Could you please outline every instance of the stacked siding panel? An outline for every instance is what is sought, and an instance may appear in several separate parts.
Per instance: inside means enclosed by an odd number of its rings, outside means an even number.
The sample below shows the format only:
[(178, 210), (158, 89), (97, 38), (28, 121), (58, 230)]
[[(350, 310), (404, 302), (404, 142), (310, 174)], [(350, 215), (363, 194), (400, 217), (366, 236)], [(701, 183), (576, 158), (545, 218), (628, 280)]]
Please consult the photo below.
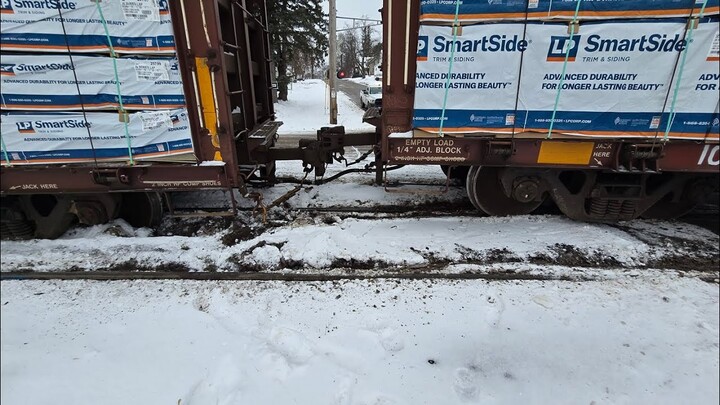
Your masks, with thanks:
[[(719, 27), (717, 15), (709, 15), (699, 20), (690, 39), (687, 18), (663, 18), (667, 15), (690, 13), (694, 2), (670, 1), (624, 1), (627, 12), (644, 5), (654, 18), (634, 19), (594, 19), (581, 21), (571, 41), (568, 22), (551, 18), (546, 21), (485, 21), (481, 24), (463, 24), (455, 37), (450, 25), (422, 24), (419, 32), (414, 122), (416, 128), (433, 133), (440, 132), (441, 119), (444, 133), (484, 133), (488, 134), (547, 133), (554, 113), (553, 133), (572, 136), (654, 138), (667, 136), (674, 139), (718, 140), (720, 131), (718, 120), (718, 100), (720, 96)], [(510, 0), (494, 3), (463, 1), (460, 13), (477, 16), (479, 11), (498, 6), (507, 10), (525, 9), (527, 2)], [(422, 2), (422, 15), (451, 13), (454, 21), (454, 1), (438, 2)], [(553, 10), (560, 11), (576, 5), (576, 1), (552, 1)], [(606, 2), (581, 1), (581, 11), (596, 10)], [(704, 9), (710, 14), (717, 13), (717, 1)]]
[(188, 124), (181, 79), (178, 72), (171, 22), (166, 0), (104, 0), (100, 2), (75, 0), (45, 1), (8, 0), (2, 2), (0, 33), (0, 49), (3, 53), (0, 63), (0, 108), (2, 112), (1, 133), (5, 150), (0, 155), (3, 164), (19, 164), (80, 163), (88, 161), (127, 161), (133, 159), (185, 159), (192, 154), (191, 132)]

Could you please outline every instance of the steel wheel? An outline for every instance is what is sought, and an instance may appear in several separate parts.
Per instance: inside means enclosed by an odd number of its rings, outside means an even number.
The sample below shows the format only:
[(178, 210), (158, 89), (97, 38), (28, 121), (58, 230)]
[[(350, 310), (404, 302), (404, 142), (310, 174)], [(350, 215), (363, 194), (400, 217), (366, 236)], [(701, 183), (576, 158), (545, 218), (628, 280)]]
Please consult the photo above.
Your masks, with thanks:
[(135, 227), (152, 227), (159, 224), (164, 213), (163, 203), (160, 194), (152, 192), (146, 193), (138, 192), (124, 193), (121, 208), (120, 217), (124, 219), (131, 225)]
[(511, 197), (506, 196), (500, 181), (500, 175), (503, 169), (491, 167), (483, 167), (478, 169), (473, 178), (468, 177), (469, 183), (469, 190), (472, 189), (475, 201), (480, 209), (490, 215), (495, 216), (525, 215), (531, 213), (543, 203), (542, 198), (537, 201), (521, 202)]
[(475, 185), (474, 179), (476, 174), (479, 169), (479, 166), (472, 166), (469, 170), (466, 179), (466, 191), (469, 199), (474, 207), (480, 211), (484, 211), (480, 207), (475, 197), (475, 189), (474, 185)]

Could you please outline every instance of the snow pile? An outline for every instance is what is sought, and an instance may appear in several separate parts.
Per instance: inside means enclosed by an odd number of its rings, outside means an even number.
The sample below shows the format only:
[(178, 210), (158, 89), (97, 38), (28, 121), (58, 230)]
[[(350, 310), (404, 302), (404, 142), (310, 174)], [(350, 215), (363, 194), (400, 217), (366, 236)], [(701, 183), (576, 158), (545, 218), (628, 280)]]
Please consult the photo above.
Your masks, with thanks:
[(354, 82), (357, 83), (369, 86), (381, 86), (381, 78), (373, 75), (371, 75), (361, 78), (352, 78), (346, 79)]
[[(310, 79), (292, 83), (288, 95), (288, 101), (279, 101), (275, 106), (277, 120), (284, 122), (278, 132), (280, 136), (285, 134), (302, 135), (315, 134), (322, 126), (330, 126), (329, 121), (329, 96), (328, 89), (324, 81), (316, 79)], [(375, 128), (368, 124), (362, 122), (363, 111), (354, 104), (346, 94), (338, 91), (337, 95), (338, 109), (338, 125), (345, 126), (346, 132), (361, 131), (367, 131), (374, 132)]]

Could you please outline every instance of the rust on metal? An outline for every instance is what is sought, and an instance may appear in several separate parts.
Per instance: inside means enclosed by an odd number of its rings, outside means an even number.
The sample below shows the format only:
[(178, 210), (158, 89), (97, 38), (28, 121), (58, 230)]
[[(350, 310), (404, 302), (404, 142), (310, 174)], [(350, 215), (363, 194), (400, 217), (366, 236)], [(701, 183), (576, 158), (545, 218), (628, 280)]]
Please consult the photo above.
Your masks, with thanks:
[(96, 169), (88, 167), (55, 167), (51, 166), (3, 168), (0, 184), (0, 194), (20, 194), (83, 193), (131, 191), (166, 191), (208, 188), (227, 188), (231, 186), (223, 166), (156, 165), (140, 166), (128, 166), (108, 167)]
[(383, 89), (382, 108), (382, 132), (383, 136), (382, 151), (384, 156), (388, 156), (388, 147), (387, 136), (392, 133), (400, 133), (410, 131), (412, 124), (412, 115), (414, 99), (415, 79), (417, 67), (415, 63), (419, 24), (419, 1), (386, 0), (382, 10), (383, 32), (383, 59), (382, 63), (383, 77), (382, 85)]

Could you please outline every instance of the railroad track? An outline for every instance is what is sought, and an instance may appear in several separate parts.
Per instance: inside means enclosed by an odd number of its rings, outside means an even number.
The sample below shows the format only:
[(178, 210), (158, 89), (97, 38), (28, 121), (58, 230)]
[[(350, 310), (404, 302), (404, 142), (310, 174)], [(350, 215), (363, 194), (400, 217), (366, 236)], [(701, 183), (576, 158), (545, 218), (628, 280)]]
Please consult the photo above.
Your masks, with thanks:
[[(341, 273), (269, 272), (250, 271), (246, 272), (195, 272), (143, 271), (63, 271), (51, 272), (17, 271), (0, 273), (0, 281), (17, 280), (85, 280), (108, 281), (133, 280), (188, 280), (211, 281), (266, 281), (311, 282), (354, 280), (479, 280), (496, 281), (548, 281), (589, 282), (606, 280), (607, 269), (584, 268), (570, 273), (559, 273), (549, 272), (545, 274), (520, 270), (467, 271), (460, 273), (445, 273), (433, 270), (432, 265), (422, 270), (395, 270), (386, 272), (374, 271), (346, 271)], [(717, 283), (720, 276), (719, 272), (705, 271), (696, 271), (692, 272), (671, 270), (662, 270), (662, 272), (668, 272), (696, 278), (706, 282)], [(628, 271), (641, 269), (618, 269), (618, 275)], [(627, 277), (636, 279), (637, 275), (631, 275)]]
[(258, 281), (293, 281), (300, 282), (323, 281), (358, 280), (389, 279), (408, 280), (438, 279), (459, 280), (549, 280), (572, 281), (592, 281), (592, 279), (560, 275), (556, 276), (511, 272), (478, 272), (456, 273), (447, 274), (434, 272), (403, 272), (355, 274), (347, 273), (342, 274), (265, 272), (189, 272), (129, 271), (93, 271), (71, 272), (24, 272), (6, 272), (0, 273), (0, 280), (100, 280), (104, 281), (123, 280), (207, 280)]

